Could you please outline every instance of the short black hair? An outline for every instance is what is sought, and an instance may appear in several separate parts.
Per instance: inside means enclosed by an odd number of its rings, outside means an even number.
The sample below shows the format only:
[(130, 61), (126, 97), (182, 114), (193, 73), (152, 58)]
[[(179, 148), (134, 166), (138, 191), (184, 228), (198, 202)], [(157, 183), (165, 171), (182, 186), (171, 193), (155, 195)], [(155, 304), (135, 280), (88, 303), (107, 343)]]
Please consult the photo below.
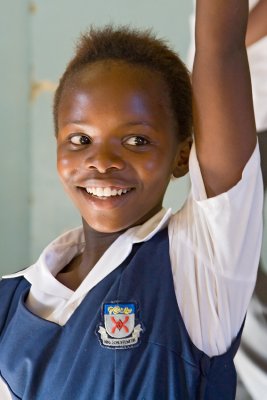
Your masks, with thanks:
[(186, 67), (179, 57), (166, 43), (163, 39), (159, 39), (149, 30), (139, 30), (133, 29), (127, 26), (117, 27), (109, 25), (102, 28), (97, 28), (91, 27), (88, 32), (82, 34), (78, 41), (75, 54), (67, 66), (65, 71), (60, 80), (59, 85), (55, 93), (53, 110), (55, 131), (57, 136), (58, 126), (58, 110), (61, 97), (66, 82), (70, 80), (73, 75), (84, 67), (97, 61), (112, 60), (123, 61), (129, 64), (139, 65), (158, 72), (162, 77), (168, 88), (170, 101), (174, 118), (178, 126), (180, 141), (192, 136), (192, 90), (189, 73)]

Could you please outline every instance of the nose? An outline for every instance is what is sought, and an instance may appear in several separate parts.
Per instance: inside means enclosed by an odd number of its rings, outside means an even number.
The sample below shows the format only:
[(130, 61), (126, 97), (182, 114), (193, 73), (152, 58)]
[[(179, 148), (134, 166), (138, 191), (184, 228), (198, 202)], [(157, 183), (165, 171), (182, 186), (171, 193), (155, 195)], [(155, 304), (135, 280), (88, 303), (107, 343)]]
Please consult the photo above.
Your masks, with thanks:
[(90, 149), (90, 154), (88, 154), (86, 160), (85, 159), (86, 168), (91, 169), (96, 169), (100, 173), (105, 173), (111, 169), (122, 170), (125, 166), (125, 161), (122, 156), (121, 152), (117, 149), (113, 148), (112, 144), (103, 144), (96, 146), (95, 144), (94, 149)]

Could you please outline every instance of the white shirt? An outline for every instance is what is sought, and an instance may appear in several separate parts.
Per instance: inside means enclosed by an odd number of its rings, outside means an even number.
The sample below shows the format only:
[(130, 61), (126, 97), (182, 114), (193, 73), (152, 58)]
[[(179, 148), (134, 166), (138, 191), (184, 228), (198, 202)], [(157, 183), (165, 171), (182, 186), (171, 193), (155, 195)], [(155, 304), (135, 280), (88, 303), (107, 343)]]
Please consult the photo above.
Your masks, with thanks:
[(194, 344), (210, 356), (221, 354), (227, 350), (240, 329), (254, 287), (260, 252), (262, 231), (262, 211), (263, 193), (258, 144), (244, 170), (241, 181), (229, 191), (213, 198), (207, 198), (197, 159), (194, 144), (190, 156), (190, 173), (192, 185), (190, 194), (183, 208), (174, 215), (169, 211), (162, 210), (143, 225), (131, 228), (121, 235), (108, 249), (76, 290), (72, 291), (56, 280), (55, 275), (76, 255), (83, 251), (84, 245), (83, 233), (81, 227), (66, 233), (51, 243), (43, 252), (37, 262), (25, 270), (7, 277), (24, 276), (32, 285), (27, 301), (28, 308), (42, 318), (64, 325), (89, 291), (105, 277), (122, 263), (131, 251), (133, 243), (149, 240), (154, 234), (168, 224), (168, 230), (170, 246), (170, 256), (177, 301), (188, 332)]

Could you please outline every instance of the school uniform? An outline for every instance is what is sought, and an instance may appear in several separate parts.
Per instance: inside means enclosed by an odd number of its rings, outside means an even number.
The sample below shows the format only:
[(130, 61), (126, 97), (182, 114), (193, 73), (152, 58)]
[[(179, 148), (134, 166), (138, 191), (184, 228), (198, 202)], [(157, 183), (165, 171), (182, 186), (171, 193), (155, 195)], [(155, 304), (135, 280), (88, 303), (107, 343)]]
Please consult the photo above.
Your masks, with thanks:
[(190, 156), (191, 192), (183, 208), (174, 215), (163, 210), (143, 225), (129, 229), (114, 242), (91, 271), (76, 291), (70, 290), (55, 279), (55, 275), (76, 255), (83, 251), (84, 241), (82, 230), (78, 229), (66, 233), (49, 245), (34, 265), (21, 272), (5, 278), (0, 285), (0, 299), (2, 306), (0, 318), (0, 363), (2, 394), (8, 385), (14, 398), (33, 399), (130, 399), (213, 399), (216, 392), (216, 399), (234, 399), (235, 387), (234, 355), (239, 342), (239, 334), (254, 285), (260, 250), (262, 227), (261, 214), (263, 194), (258, 145), (244, 170), (241, 181), (228, 192), (207, 200), (194, 146)]

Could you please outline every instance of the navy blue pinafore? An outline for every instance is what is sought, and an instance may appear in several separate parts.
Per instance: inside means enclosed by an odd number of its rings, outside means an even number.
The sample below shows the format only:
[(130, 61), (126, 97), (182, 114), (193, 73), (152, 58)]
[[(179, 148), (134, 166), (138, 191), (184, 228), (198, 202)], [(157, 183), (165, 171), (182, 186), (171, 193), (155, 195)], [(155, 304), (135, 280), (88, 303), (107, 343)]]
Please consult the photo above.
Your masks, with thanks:
[(14, 399), (33, 400), (204, 400), (230, 400), (235, 398), (236, 375), (233, 361), (240, 339), (239, 335), (228, 352), (220, 356), (210, 358), (194, 346), (190, 339), (185, 327), (176, 301), (169, 255), (168, 231), (164, 229), (147, 242), (135, 245), (131, 254), (121, 265), (89, 292), (81, 304), (63, 327), (45, 320), (31, 313), (24, 304), (31, 285), (22, 277), (4, 280), (0, 284), (0, 374), (9, 387)]

